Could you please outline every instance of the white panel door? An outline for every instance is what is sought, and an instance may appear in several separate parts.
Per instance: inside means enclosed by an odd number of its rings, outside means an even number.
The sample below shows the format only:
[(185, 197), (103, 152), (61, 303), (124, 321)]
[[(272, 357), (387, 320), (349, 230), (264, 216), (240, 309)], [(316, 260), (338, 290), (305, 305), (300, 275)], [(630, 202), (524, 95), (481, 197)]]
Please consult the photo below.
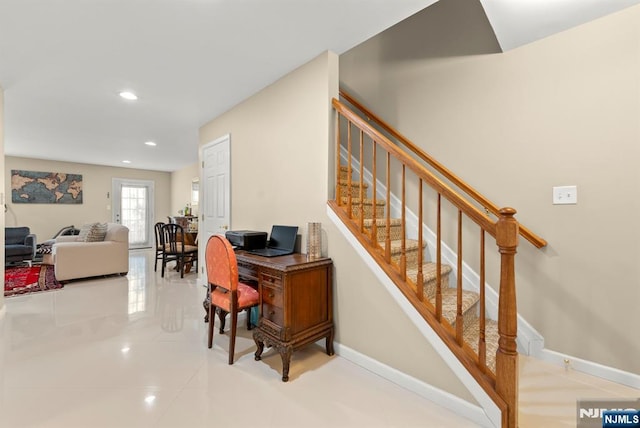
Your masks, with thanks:
[[(200, 182), (202, 201), (200, 201), (202, 224), (199, 231), (198, 242), (201, 249), (200, 260), (205, 260), (204, 250), (209, 237), (215, 234), (224, 234), (230, 227), (230, 152), (230, 135), (228, 134), (204, 146), (202, 150), (202, 178)], [(201, 270), (202, 273), (206, 274), (205, 270)]]

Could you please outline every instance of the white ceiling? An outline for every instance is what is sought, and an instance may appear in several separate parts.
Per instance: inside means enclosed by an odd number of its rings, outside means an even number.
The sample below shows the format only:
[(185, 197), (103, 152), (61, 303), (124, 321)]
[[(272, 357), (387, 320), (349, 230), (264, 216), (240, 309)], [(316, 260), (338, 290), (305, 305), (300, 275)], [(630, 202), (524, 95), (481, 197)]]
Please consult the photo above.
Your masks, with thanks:
[[(436, 1), (429, 0), (0, 0), (0, 81), (5, 97), (5, 154), (9, 155), (165, 171), (177, 170), (197, 161), (197, 133), (199, 127), (290, 71), (326, 50), (342, 53)], [(504, 51), (640, 2), (636, 0), (480, 0)], [(121, 99), (118, 94), (122, 89), (138, 93), (139, 101), (132, 102)], [(143, 145), (149, 139), (158, 143), (154, 149)]]

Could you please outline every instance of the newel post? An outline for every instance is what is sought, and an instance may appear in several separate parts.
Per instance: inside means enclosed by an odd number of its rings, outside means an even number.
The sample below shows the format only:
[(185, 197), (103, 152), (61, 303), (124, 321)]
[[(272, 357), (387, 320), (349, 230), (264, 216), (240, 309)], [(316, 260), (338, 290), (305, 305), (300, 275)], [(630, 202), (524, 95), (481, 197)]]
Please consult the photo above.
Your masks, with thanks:
[(500, 283), (498, 319), (499, 346), (496, 355), (496, 392), (504, 399), (508, 406), (507, 414), (502, 417), (503, 427), (514, 428), (518, 426), (518, 358), (516, 338), (517, 334), (517, 311), (515, 281), (515, 256), (518, 243), (519, 227), (518, 223), (514, 217), (516, 210), (512, 208), (502, 208), (496, 226), (496, 240), (501, 256)]

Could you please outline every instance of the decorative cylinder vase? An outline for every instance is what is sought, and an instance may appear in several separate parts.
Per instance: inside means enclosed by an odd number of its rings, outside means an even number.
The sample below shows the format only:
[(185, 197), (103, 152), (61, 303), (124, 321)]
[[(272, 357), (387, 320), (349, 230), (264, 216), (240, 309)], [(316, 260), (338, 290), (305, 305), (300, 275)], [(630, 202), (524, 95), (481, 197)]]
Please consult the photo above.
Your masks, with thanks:
[(317, 222), (308, 222), (307, 239), (307, 258), (311, 260), (317, 259), (321, 258), (322, 247), (321, 230), (321, 223)]

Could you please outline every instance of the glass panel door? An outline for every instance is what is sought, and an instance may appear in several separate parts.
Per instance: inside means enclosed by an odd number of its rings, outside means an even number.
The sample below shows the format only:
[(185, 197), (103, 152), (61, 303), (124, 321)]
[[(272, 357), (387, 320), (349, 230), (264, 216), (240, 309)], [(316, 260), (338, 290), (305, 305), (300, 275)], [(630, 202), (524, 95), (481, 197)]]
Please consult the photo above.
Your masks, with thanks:
[(133, 186), (123, 185), (121, 193), (121, 224), (129, 228), (129, 240), (130, 246), (135, 247), (143, 246), (149, 242), (148, 233), (147, 221), (148, 215), (148, 194), (146, 186)]
[(152, 229), (153, 225), (154, 185), (153, 181), (137, 180), (113, 179), (113, 221), (121, 224), (129, 228), (129, 244), (130, 248), (143, 248), (153, 246), (153, 233)]

